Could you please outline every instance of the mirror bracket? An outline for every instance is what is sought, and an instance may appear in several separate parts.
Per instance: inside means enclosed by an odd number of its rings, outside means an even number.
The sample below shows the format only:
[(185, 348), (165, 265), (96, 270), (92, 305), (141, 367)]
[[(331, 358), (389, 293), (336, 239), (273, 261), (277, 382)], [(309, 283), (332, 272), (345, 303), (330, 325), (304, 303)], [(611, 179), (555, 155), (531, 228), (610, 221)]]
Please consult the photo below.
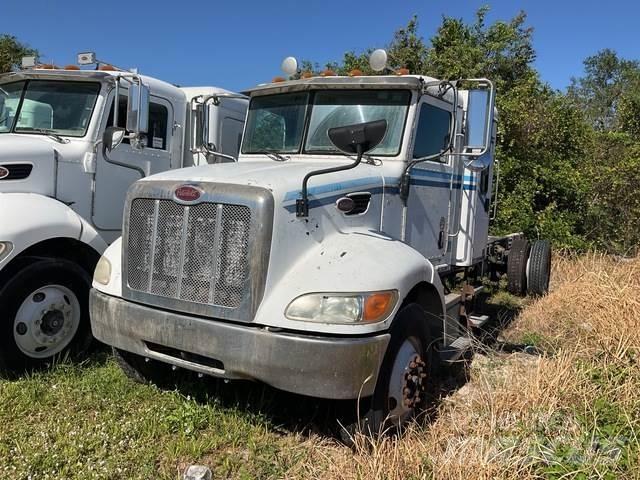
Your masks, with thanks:
[(328, 137), (336, 148), (348, 155), (356, 154), (356, 160), (352, 163), (347, 165), (317, 170), (307, 173), (303, 179), (302, 188), (302, 198), (296, 199), (296, 216), (300, 218), (306, 218), (309, 214), (308, 183), (309, 179), (314, 176), (348, 170), (355, 168), (360, 164), (364, 154), (374, 149), (382, 140), (386, 134), (387, 126), (387, 121), (383, 119), (374, 121), (340, 127), (332, 128), (328, 130)]

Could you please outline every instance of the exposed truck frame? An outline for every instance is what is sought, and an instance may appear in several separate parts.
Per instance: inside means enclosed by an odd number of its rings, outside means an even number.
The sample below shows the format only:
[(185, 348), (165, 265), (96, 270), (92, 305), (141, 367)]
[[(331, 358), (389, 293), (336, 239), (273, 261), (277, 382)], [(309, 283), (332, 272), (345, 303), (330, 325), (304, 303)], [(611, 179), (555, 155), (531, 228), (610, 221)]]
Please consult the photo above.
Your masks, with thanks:
[(72, 66), (61, 68), (42, 66), (0, 75), (0, 298), (0, 368), (18, 372), (50, 363), (56, 355), (84, 353), (91, 340), (88, 312), (88, 297), (92, 273), (100, 256), (111, 242), (120, 236), (125, 195), (129, 186), (140, 178), (166, 170), (225, 161), (237, 155), (248, 102), (246, 97), (215, 87), (181, 88), (154, 78), (100, 64), (90, 70)]
[[(441, 365), (458, 360), (470, 344), (470, 327), (480, 326), (487, 318), (473, 314), (470, 300), (481, 287), (473, 281), (488, 269), (489, 251), (499, 250), (488, 238), (496, 128), (493, 85), (485, 79), (454, 83), (413, 74), (347, 77), (328, 76), (264, 84), (249, 91), (251, 102), (238, 165), (172, 171), (141, 180), (130, 189), (126, 201), (123, 237), (104, 252), (99, 269), (107, 273), (95, 279), (91, 297), (92, 328), (97, 338), (112, 346), (122, 366), (134, 379), (152, 381), (165, 374), (168, 365), (224, 378), (258, 380), (287, 391), (330, 399), (368, 398), (366, 417), (376, 429), (385, 420), (404, 423), (424, 404), (426, 391)], [(469, 280), (461, 291), (448, 291), (444, 280), (463, 274)], [(494, 239), (508, 251), (513, 239)], [(458, 87), (465, 84), (477, 87), (469, 91)]]

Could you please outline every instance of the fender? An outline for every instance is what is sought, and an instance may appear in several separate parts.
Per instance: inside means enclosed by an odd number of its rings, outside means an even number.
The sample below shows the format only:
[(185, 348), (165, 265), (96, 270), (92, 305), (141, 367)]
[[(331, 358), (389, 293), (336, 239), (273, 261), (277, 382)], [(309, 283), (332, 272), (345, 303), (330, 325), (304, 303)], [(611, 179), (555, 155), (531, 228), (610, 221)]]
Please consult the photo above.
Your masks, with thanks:
[[(407, 294), (419, 283), (425, 282), (434, 286), (439, 294), (442, 309), (444, 313), (443, 286), (434, 266), (417, 251), (405, 243), (378, 232), (358, 230), (345, 233), (337, 233), (325, 238), (297, 260), (278, 282), (267, 286), (268, 295), (264, 298), (255, 318), (256, 323), (277, 327), (337, 334), (367, 334), (388, 329), (394, 316)], [(300, 295), (316, 292), (362, 292), (395, 289), (399, 292), (398, 304), (388, 319), (381, 323), (361, 325), (332, 325), (288, 320), (284, 315), (287, 304)]]
[(13, 245), (13, 249), (9, 256), (0, 262), (0, 267), (9, 262), (29, 247), (45, 240), (56, 238), (73, 238), (89, 245), (100, 254), (106, 249), (107, 245), (95, 229), (68, 206), (58, 200), (42, 195), (31, 193), (0, 193), (0, 217), (3, 221), (0, 225), (0, 241), (10, 241)]

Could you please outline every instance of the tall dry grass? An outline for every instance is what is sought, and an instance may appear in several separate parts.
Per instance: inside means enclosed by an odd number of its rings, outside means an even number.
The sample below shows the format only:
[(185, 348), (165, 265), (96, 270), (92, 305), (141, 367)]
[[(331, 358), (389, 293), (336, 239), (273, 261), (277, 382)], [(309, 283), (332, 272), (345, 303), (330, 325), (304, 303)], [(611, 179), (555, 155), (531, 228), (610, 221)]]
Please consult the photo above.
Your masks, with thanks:
[(577, 258), (557, 258), (554, 263), (551, 294), (530, 304), (503, 334), (506, 341), (519, 342), (524, 338), (533, 339), (547, 354), (536, 356), (520, 353), (506, 354), (480, 348), (472, 363), (469, 382), (452, 394), (442, 399), (435, 419), (428, 424), (415, 424), (401, 439), (383, 438), (372, 443), (361, 437), (355, 452), (326, 439), (311, 438), (300, 446), (308, 460), (297, 465), (292, 477), (351, 479), (380, 479), (436, 478), (443, 479), (539, 478), (640, 478), (640, 259), (619, 261), (597, 253)]

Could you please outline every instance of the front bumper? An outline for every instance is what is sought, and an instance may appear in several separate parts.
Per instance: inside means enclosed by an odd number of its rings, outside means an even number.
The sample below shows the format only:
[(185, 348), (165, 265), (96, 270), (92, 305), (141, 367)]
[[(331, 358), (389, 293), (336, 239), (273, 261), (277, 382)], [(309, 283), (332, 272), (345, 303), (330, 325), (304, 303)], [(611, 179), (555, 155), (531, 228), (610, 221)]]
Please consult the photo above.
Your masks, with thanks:
[(100, 341), (120, 349), (191, 370), (223, 378), (258, 380), (283, 390), (316, 397), (335, 399), (351, 399), (373, 395), (378, 372), (391, 335), (385, 334), (362, 338), (322, 337), (305, 334), (274, 332), (258, 327), (242, 326), (151, 308), (108, 295), (92, 289), (90, 297), (91, 324), (94, 336)]

